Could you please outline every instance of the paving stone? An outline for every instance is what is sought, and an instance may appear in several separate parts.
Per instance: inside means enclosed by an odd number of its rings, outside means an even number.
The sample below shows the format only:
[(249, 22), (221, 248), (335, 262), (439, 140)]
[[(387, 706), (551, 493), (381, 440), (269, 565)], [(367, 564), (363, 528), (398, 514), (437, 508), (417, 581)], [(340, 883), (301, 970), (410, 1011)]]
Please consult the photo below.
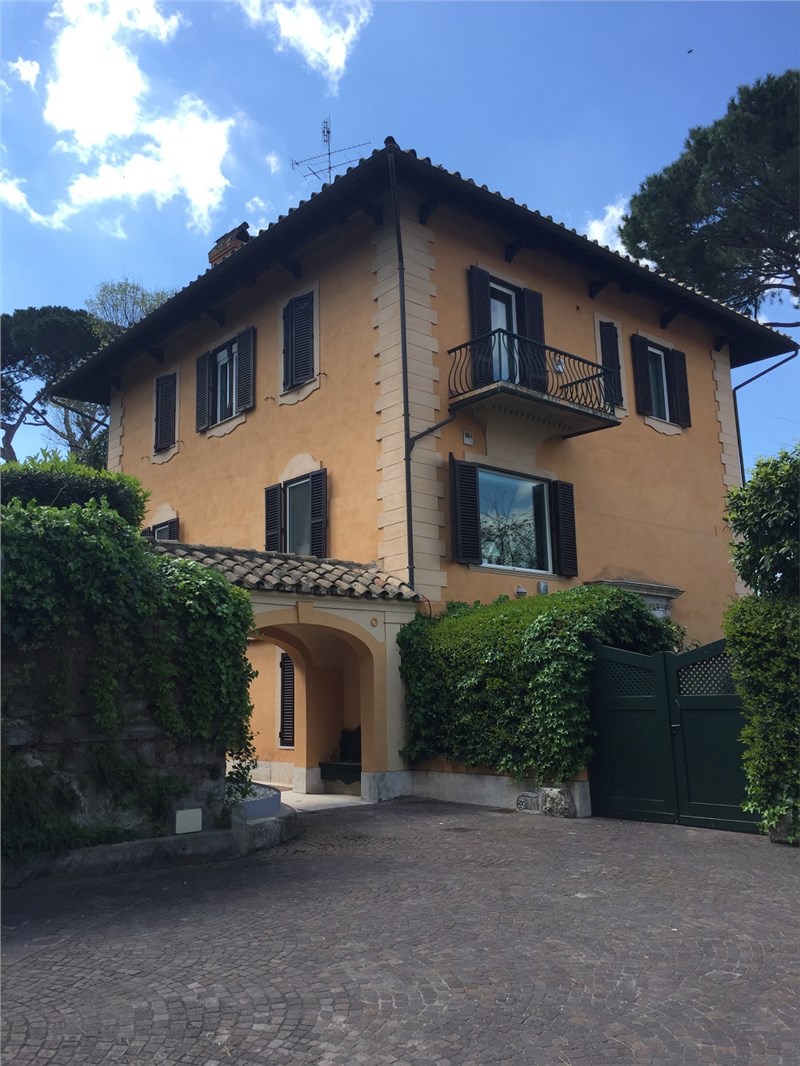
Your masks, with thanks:
[(4, 892), (3, 1063), (112, 1063), (182, 1066), (414, 1066), (601, 1066), (700, 1066), (795, 1066), (800, 1060), (800, 923), (797, 904), (800, 853), (745, 834), (595, 819), (565, 821), (449, 804), (401, 799), (380, 805), (300, 814), (300, 837), (271, 851), (234, 862), (58, 884), (39, 883)]

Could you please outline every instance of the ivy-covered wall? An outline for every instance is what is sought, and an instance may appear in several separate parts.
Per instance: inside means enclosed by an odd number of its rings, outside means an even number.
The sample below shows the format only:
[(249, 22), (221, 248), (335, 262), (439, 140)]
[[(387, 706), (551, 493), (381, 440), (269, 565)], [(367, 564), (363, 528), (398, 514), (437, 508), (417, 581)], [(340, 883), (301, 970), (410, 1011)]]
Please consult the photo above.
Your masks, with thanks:
[(640, 595), (602, 586), (587, 586), (529, 599), (501, 599), (492, 604), (450, 604), (444, 614), (431, 618), (420, 615), (401, 630), (398, 639), (402, 660), (401, 672), (406, 685), (409, 737), (404, 754), (414, 766), (440, 758), (471, 767), (483, 767), (518, 778), (536, 777), (541, 784), (565, 782), (583, 770), (590, 758), (589, 711), (590, 674), (594, 660), (588, 644), (592, 637), (612, 646), (647, 654), (676, 647), (683, 633), (667, 620), (655, 617)]
[(146, 494), (128, 478), (116, 497), (106, 491), (109, 474), (95, 481), (96, 496), (85, 489), (92, 472), (68, 462), (57, 472), (50, 458), (41, 489), (32, 463), (25, 472), (25, 500), (6, 497), (3, 506), (3, 596), (2, 757), (3, 853), (10, 856), (174, 831), (175, 809), (202, 807), (205, 828), (215, 827), (224, 814), (226, 753), (235, 761), (234, 788), (245, 784), (252, 759), (249, 688), (252, 672), (246, 657), (246, 637), (253, 620), (248, 596), (215, 573), (196, 564), (157, 556), (137, 529)]

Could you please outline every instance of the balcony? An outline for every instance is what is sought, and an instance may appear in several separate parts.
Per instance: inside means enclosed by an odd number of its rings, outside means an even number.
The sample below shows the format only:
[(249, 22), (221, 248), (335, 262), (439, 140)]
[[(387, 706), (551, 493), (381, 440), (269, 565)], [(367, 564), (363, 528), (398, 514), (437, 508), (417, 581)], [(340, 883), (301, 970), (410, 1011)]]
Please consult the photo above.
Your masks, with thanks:
[(477, 415), (483, 410), (504, 409), (527, 417), (550, 429), (549, 435), (568, 437), (618, 425), (612, 396), (610, 371), (596, 363), (504, 330), (498, 330), (449, 350), (452, 361), (449, 377), (450, 412), (470, 407)]

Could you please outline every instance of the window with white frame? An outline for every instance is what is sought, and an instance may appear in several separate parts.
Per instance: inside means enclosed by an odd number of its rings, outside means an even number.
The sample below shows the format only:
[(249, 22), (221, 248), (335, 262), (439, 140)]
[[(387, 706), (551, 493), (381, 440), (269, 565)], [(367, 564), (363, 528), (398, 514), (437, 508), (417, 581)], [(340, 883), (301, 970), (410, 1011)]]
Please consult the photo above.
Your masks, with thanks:
[(568, 483), (527, 476), (455, 460), (451, 455), (451, 487), (453, 556), (457, 561), (477, 565), (543, 572), (552, 572), (567, 576), (577, 576), (577, 559), (573, 486)]
[(685, 353), (653, 341), (638, 333), (632, 337), (632, 353), (637, 412), (656, 419), (683, 427), (691, 427), (691, 418)]
[(273, 485), (265, 489), (265, 511), (266, 525), (265, 546), (268, 551), (286, 552), (306, 556), (325, 557), (327, 553), (327, 473), (324, 468), (282, 483)]
[(201, 432), (253, 407), (255, 394), (255, 330), (250, 328), (243, 331), (223, 344), (205, 353), (196, 360), (196, 430)]

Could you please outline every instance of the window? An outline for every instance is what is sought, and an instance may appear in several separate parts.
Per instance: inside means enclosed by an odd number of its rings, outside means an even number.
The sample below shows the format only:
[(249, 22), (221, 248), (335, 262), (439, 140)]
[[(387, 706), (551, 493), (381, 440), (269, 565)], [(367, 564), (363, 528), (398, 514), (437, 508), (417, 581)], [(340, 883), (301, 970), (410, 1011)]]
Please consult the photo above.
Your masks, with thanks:
[(598, 329), (600, 341), (601, 363), (606, 373), (604, 379), (607, 400), (618, 406), (623, 405), (623, 400), (619, 351), (619, 336), (616, 322), (600, 320), (598, 324)]
[(179, 540), (179, 520), (177, 517), (169, 520), (146, 527), (141, 531), (141, 535), (156, 540)]
[(279, 743), (281, 748), (294, 747), (295, 741), (295, 671), (294, 662), (288, 654), (281, 653), (279, 662), (280, 672), (280, 710)]
[(196, 428), (198, 433), (254, 406), (255, 330), (251, 327), (221, 346), (200, 356), (196, 362)]
[(177, 390), (177, 372), (156, 377), (155, 408), (154, 451), (158, 453), (172, 448), (176, 443), (176, 412)]
[(563, 576), (577, 576), (577, 562), (573, 487), (570, 483), (531, 478), (455, 460), (451, 455), (451, 484), (453, 555), (457, 562), (557, 573)]
[(314, 291), (295, 297), (287, 302), (283, 311), (283, 353), (284, 361), (283, 388), (286, 392), (315, 378), (314, 354)]
[(265, 490), (266, 533), (265, 542), (266, 550), (324, 558), (327, 554), (327, 470), (322, 469), (284, 483), (271, 486)]
[(640, 335), (633, 335), (632, 340), (632, 353), (637, 412), (657, 419), (684, 427), (691, 427), (691, 419), (685, 354), (681, 351), (663, 346)]
[(235, 411), (235, 407), (238, 352), (238, 344), (235, 340), (224, 348), (214, 353), (214, 366), (211, 371), (216, 375), (212, 386), (214, 421), (220, 422), (232, 416)]
[(540, 293), (504, 283), (481, 268), (472, 266), (468, 273), (473, 349), (473, 387), (478, 388), (496, 381), (506, 381), (547, 392), (547, 374), (542, 297)]

